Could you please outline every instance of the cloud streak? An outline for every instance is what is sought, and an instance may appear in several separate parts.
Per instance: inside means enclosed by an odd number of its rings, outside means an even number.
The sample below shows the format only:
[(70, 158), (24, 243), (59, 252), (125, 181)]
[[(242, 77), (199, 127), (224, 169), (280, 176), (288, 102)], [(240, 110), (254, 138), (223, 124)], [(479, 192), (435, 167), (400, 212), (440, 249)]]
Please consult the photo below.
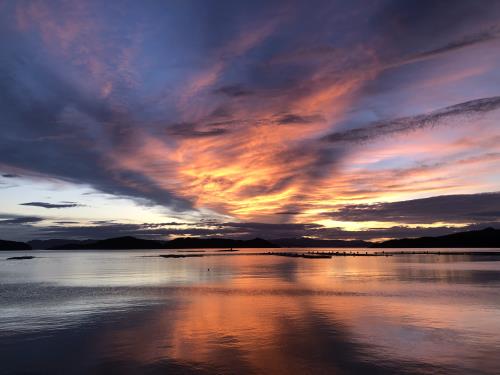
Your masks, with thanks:
[(55, 203), (41, 202), (27, 202), (25, 203), (21, 203), (18, 205), (25, 206), (40, 207), (48, 209), (54, 209), (71, 208), (80, 207), (83, 205), (73, 202), (68, 202), (53, 204)]
[(374, 122), (363, 128), (357, 128), (340, 132), (335, 132), (326, 136), (325, 140), (332, 143), (337, 143), (362, 142), (397, 133), (411, 131), (434, 126), (441, 124), (447, 121), (455, 119), (460, 121), (466, 119), (470, 121), (471, 116), (484, 114), (500, 109), (500, 96), (494, 97), (482, 98), (460, 103), (450, 106), (425, 114), (398, 118), (390, 120)]
[(459, 50), (475, 45), (483, 43), (497, 39), (500, 37), (500, 29), (497, 25), (496, 27), (492, 27), (487, 30), (472, 34), (466, 36), (460, 39), (452, 41), (449, 43), (441, 47), (423, 52), (414, 56), (410, 61), (414, 61), (423, 58), (428, 58), (437, 56), (442, 54)]
[(1, 215), (0, 218), (0, 225), (20, 225), (31, 224), (40, 222), (44, 220), (44, 218), (35, 216), (24, 216), (10, 217), (4, 218), (5, 215)]
[(500, 221), (500, 193), (495, 192), (491, 193), (449, 195), (395, 202), (364, 204), (353, 204), (342, 208), (334, 212), (325, 214), (333, 219), (343, 221), (364, 221), (395, 222), (409, 224), (427, 224), (439, 222), (450, 223), (464, 223), (493, 222)]

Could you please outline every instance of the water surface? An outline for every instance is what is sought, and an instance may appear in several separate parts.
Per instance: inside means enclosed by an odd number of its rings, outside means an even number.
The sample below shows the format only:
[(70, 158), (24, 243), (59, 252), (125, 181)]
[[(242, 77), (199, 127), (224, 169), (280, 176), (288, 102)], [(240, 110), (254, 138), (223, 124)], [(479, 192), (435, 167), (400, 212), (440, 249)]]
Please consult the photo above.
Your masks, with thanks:
[(243, 254), (268, 250), (247, 249), (235, 254), (194, 258), (166, 259), (154, 256), (168, 251), (33, 251), (34, 260), (6, 261), (6, 257), (23, 255), (27, 252), (0, 252), (0, 351), (2, 359), (1, 373), (152, 373), (173, 373), (380, 374), (496, 374), (500, 365), (500, 256), (402, 255), (387, 257), (338, 257), (331, 259), (309, 259), (251, 255)]

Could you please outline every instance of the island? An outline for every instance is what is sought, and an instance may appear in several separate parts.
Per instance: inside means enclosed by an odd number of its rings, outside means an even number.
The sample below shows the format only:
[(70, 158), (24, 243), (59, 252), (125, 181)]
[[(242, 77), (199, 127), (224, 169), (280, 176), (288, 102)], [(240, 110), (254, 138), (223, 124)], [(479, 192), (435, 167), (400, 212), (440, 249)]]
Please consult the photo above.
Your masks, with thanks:
[(73, 250), (90, 249), (103, 250), (136, 249), (187, 249), (210, 248), (276, 248), (280, 246), (263, 239), (257, 238), (249, 240), (220, 239), (218, 238), (197, 238), (189, 237), (179, 238), (169, 241), (152, 240), (142, 239), (130, 236), (120, 237), (102, 240), (92, 241), (75, 242), (49, 247), (48, 250)]
[(6, 251), (13, 250), (11, 251), (18, 250), (32, 250), (32, 248), (29, 244), (22, 242), (10, 241), (0, 240), (0, 251)]
[(432, 237), (407, 238), (403, 239), (394, 239), (374, 244), (373, 247), (378, 248), (500, 248), (500, 229), (495, 229), (490, 227), (480, 230), (460, 232), (442, 236)]

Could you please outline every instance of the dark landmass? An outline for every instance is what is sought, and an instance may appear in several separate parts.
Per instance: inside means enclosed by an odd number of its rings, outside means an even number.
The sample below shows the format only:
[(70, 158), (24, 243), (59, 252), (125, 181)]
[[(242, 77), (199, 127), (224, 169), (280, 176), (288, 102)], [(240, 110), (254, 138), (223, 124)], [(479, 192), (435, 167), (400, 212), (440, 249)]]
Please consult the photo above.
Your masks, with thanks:
[(178, 238), (166, 243), (167, 248), (177, 249), (188, 248), (194, 249), (195, 248), (277, 248), (281, 246), (263, 239), (257, 238), (249, 240), (220, 239), (216, 238), (209, 238), (205, 239), (199, 238)]
[(48, 249), (59, 246), (71, 244), (83, 244), (87, 243), (88, 244), (96, 242), (95, 240), (76, 240), (56, 239), (50, 239), (46, 240), (32, 240), (27, 242), (33, 249), (37, 249), (42, 250)]
[(500, 229), (487, 228), (486, 229), (474, 231), (461, 232), (448, 235), (435, 237), (427, 237), (400, 239), (390, 240), (380, 243), (374, 244), (373, 247), (380, 248), (500, 248)]
[(90, 240), (76, 243), (68, 243), (55, 246), (48, 248), (50, 250), (74, 250), (93, 249), (106, 250), (135, 249), (160, 249), (165, 248), (165, 242), (161, 241), (140, 239), (129, 236), (121, 237), (95, 241)]
[(233, 247), (248, 248), (275, 248), (279, 246), (265, 240), (257, 238), (250, 240), (216, 239), (214, 238), (203, 239), (199, 238), (179, 238), (169, 241), (147, 240), (128, 236), (96, 241), (89, 240), (75, 243), (67, 243), (47, 248), (51, 250), (69, 250), (92, 249), (114, 250), (123, 249), (185, 249), (208, 248), (229, 248)]
[(282, 247), (312, 247), (319, 248), (323, 247), (342, 248), (352, 248), (359, 247), (363, 248), (372, 246), (371, 242), (360, 240), (323, 240), (308, 238), (300, 237), (302, 238), (284, 238), (272, 240), (272, 242), (281, 246)]
[(19, 250), (32, 250), (32, 248), (29, 244), (22, 242), (10, 241), (0, 240), (0, 251)]
[(240, 250), (236, 249), (232, 249), (233, 248), (229, 249), (226, 249), (218, 250), (218, 252), (237, 252)]
[(179, 238), (169, 241), (151, 240), (141, 239), (129, 236), (100, 240), (66, 240), (62, 239), (40, 240), (33, 240), (28, 243), (0, 240), (0, 250), (27, 250), (36, 249), (59, 250), (101, 249), (106, 250), (135, 249), (188, 249), (223, 248), (222, 252), (237, 251), (236, 248), (263, 248), (296, 247), (321, 248), (327, 247), (340, 248), (364, 248), (368, 247), (381, 248), (500, 248), (500, 229), (487, 228), (482, 230), (461, 232), (443, 236), (399, 239), (395, 239), (377, 243), (359, 240), (323, 240), (307, 238), (283, 238), (270, 241), (258, 238), (247, 240), (241, 240), (214, 238), (195, 238), (191, 237)]
[(24, 260), (33, 259), (36, 257), (32, 256), (16, 256), (14, 257), (10, 257), (6, 259), (8, 260)]

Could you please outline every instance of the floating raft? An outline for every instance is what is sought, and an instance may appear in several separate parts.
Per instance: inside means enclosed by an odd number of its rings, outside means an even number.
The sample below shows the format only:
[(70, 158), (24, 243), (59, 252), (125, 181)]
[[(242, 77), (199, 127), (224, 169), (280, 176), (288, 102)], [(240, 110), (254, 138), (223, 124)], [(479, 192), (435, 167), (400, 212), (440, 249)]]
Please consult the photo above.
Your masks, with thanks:
[(315, 259), (329, 259), (335, 256), (390, 256), (393, 254), (383, 253), (371, 253), (367, 252), (363, 253), (358, 252), (346, 251), (342, 252), (338, 251), (310, 251), (302, 253), (296, 252), (268, 252), (263, 255), (269, 255), (300, 258)]
[(418, 250), (416, 251), (387, 251), (377, 252), (374, 254), (383, 255), (388, 255), (386, 254), (393, 255), (457, 255), (478, 256), (500, 256), (500, 251), (454, 251), (456, 250), (450, 251), (437, 251), (433, 250), (429, 251)]
[(332, 254), (314, 253), (306, 253), (284, 252), (266, 252), (268, 253), (264, 253), (264, 255), (270, 255), (288, 257), (300, 258), (317, 259), (328, 259), (332, 258)]
[(330, 259), (334, 257), (385, 257), (407, 255), (428, 255), (451, 256), (500, 256), (500, 251), (427, 251), (423, 250), (413, 251), (378, 251), (374, 252), (362, 251), (318, 251), (296, 252), (248, 252), (236, 252), (239, 250), (217, 250), (217, 253), (192, 254), (190, 253), (157, 255), (163, 258), (178, 258), (218, 256), (267, 256), (276, 256), (296, 258), (315, 259)]

